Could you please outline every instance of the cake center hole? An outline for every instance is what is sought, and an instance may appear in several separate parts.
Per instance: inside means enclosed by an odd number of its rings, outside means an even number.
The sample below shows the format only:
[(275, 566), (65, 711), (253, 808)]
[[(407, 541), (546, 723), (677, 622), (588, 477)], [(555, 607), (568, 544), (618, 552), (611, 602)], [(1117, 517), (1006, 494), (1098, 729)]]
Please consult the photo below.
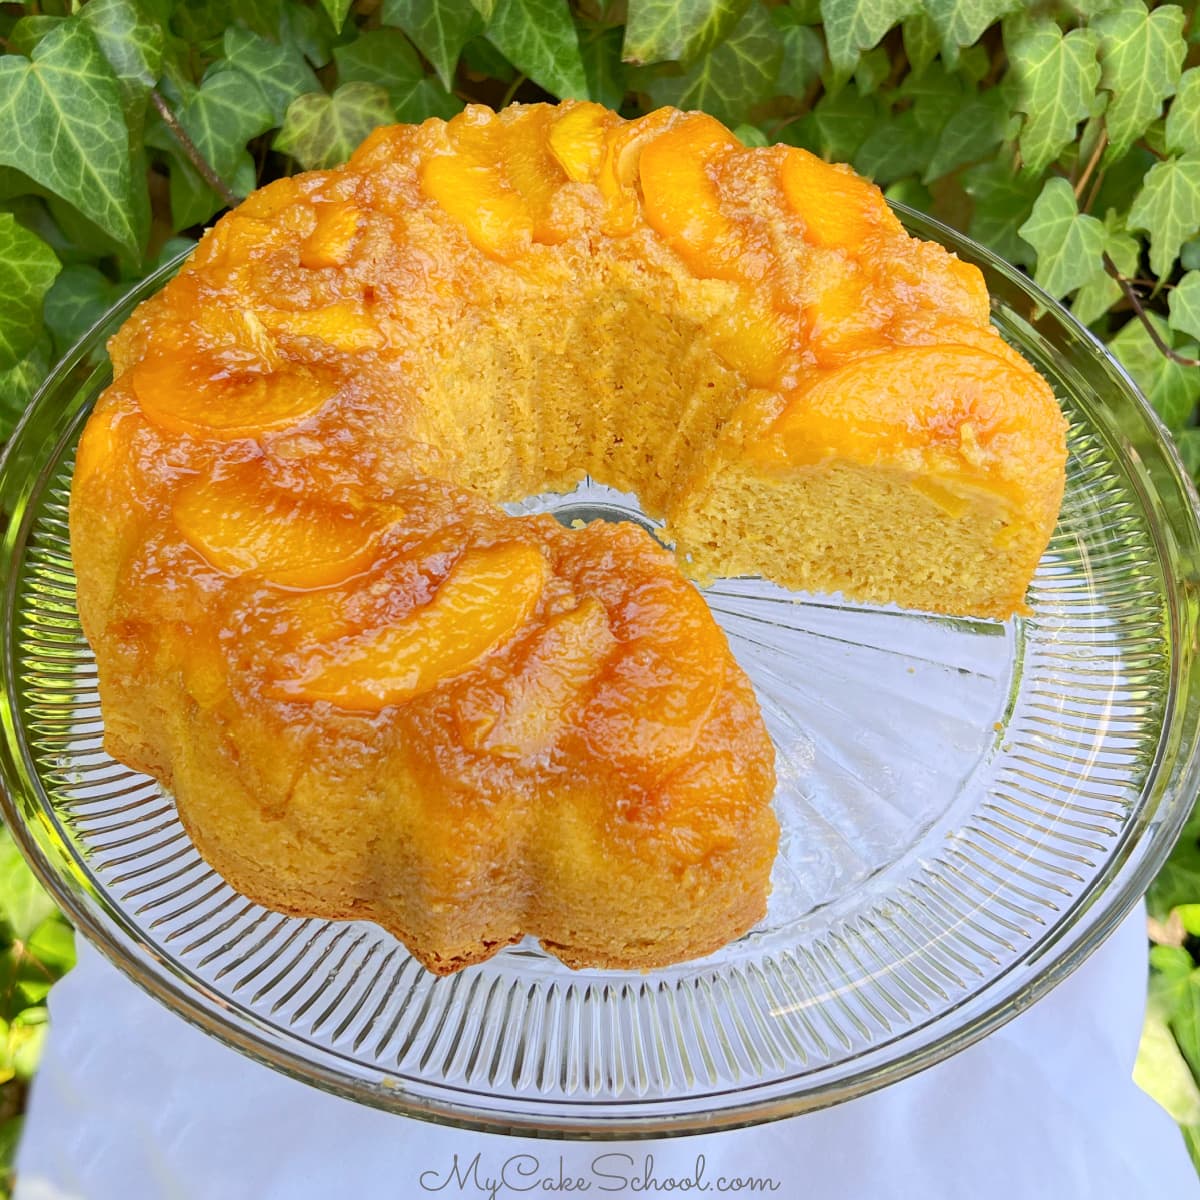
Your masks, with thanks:
[(570, 528), (598, 520), (614, 523), (629, 522), (645, 530), (658, 539), (661, 523), (646, 515), (634, 494), (619, 491), (587, 477), (570, 493), (543, 493), (515, 503), (503, 505), (504, 510), (514, 516), (540, 514), (550, 514), (565, 527)]
[(610, 502), (583, 501), (571, 499), (560, 507), (555, 507), (553, 514), (560, 523), (569, 528), (599, 520), (615, 523), (627, 522), (635, 524), (653, 534), (658, 526), (638, 509)]

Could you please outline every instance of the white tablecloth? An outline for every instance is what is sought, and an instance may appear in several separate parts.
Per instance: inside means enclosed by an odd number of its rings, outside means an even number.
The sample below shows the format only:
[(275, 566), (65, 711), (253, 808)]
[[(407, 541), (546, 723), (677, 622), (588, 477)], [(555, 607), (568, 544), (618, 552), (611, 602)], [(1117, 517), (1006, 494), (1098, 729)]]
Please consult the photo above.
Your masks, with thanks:
[[(971, 1049), (902, 1084), (831, 1110), (732, 1133), (648, 1142), (591, 1144), (505, 1138), (446, 1129), (360, 1107), (277, 1075), (198, 1032), (143, 994), (86, 946), (77, 968), (51, 996), (52, 1030), (35, 1084), (19, 1161), (17, 1200), (408, 1200), (425, 1196), (513, 1199), (520, 1196), (734, 1194), (734, 1182), (757, 1176), (765, 1193), (787, 1200), (1181, 1200), (1200, 1196), (1200, 1186), (1171, 1119), (1131, 1083), (1131, 1070), (1139, 1038), (1145, 983), (1144, 915), (1139, 910), (1076, 974), (1027, 1012)], [(590, 1186), (567, 1189), (570, 1178)]]

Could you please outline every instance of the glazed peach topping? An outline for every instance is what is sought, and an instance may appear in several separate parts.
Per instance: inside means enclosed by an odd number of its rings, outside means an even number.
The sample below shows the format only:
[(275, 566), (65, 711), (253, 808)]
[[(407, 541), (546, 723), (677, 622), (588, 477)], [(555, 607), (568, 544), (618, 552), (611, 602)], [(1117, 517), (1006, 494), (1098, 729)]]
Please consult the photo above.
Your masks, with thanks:
[[(159, 474), (174, 527), (207, 573), (243, 582), (240, 594), (275, 644), (259, 694), (282, 703), (317, 703), (365, 713), (410, 701), (469, 673), (500, 647), (514, 646), (512, 669), (490, 694), (462, 692), (455, 717), (468, 748), (503, 758), (543, 754), (569, 713), (586, 713), (591, 748), (617, 762), (643, 755), (670, 762), (694, 739), (721, 685), (728, 651), (695, 591), (680, 580), (647, 583), (634, 602), (603, 604), (571, 589), (560, 564), (574, 535), (543, 524), (509, 537), (497, 522), (458, 555), (428, 549), (454, 522), (448, 509), (417, 536), (405, 534), (404, 483), (389, 479), (382, 502), (361, 500), (371, 448), (354, 437), (354, 378), (388, 356), (389, 334), (364, 292), (346, 295), (340, 272), (369, 252), (370, 196), (354, 175), (381, 139), (403, 137), (389, 129), (370, 138), (345, 172), (267, 187), (222, 223), (166, 293), (155, 345), (138, 344), (137, 330), (116, 348), (133, 362), (126, 379), (137, 409), (93, 419), (80, 449), (79, 480), (111, 468), (115, 440), (142, 464), (140, 421), (168, 448)], [(532, 247), (561, 245), (590, 221), (606, 238), (623, 239), (648, 226), (697, 279), (733, 283), (742, 301), (727, 307), (709, 332), (716, 352), (752, 386), (796, 396), (807, 386), (797, 371), (844, 363), (882, 338), (877, 288), (906, 286), (916, 307), (979, 324), (988, 302), (977, 274), (947, 257), (921, 264), (878, 190), (849, 171), (787, 146), (750, 152), (711, 117), (665, 110), (628, 123), (595, 104), (532, 108), (511, 121), (469, 112), (445, 128), (442, 152), (416, 156), (418, 194), (394, 202), (437, 206), (488, 259), (521, 269)], [(825, 258), (821, 286), (796, 298), (766, 222), (737, 216), (738, 177), (751, 152), (774, 179), (779, 217)], [(336, 427), (321, 415), (339, 394), (352, 396)], [(290, 246), (289, 278), (270, 276)]]

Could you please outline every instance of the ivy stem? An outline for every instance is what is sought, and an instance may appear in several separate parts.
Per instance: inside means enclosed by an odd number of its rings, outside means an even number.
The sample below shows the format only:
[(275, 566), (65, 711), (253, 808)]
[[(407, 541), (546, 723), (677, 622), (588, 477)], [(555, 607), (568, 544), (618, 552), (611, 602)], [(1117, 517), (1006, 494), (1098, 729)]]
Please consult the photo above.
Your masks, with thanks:
[(1092, 153), (1083, 171), (1075, 185), (1074, 191), (1077, 202), (1081, 196), (1107, 145), (1107, 131), (1102, 130)]
[(1108, 274), (1117, 282), (1137, 317), (1142, 323), (1155, 347), (1169, 360), (1187, 367), (1200, 367), (1200, 360), (1181, 355), (1175, 351), (1165, 343), (1149, 318), (1140, 300), (1130, 282), (1124, 277), (1107, 252), (1103, 252), (1103, 264)]
[(150, 97), (156, 111), (189, 160), (211, 189), (220, 196), (226, 206), (232, 208), (240, 203), (240, 199), (229, 187), (208, 162), (182, 126), (162, 95), (157, 89), (151, 89)]
[(524, 74), (518, 74), (506, 92), (499, 106), (502, 109), (508, 106), (512, 101), (516, 93), (522, 84), (527, 81), (528, 77)]

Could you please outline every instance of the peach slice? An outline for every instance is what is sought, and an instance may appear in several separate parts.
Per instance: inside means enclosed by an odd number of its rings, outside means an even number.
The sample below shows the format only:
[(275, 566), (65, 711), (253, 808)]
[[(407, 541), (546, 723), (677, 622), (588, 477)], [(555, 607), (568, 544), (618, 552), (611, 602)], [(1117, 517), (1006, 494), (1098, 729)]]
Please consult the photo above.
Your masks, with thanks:
[(805, 307), (804, 314), (809, 324), (811, 349), (820, 365), (833, 365), (856, 353), (878, 349), (885, 342), (881, 335), (882, 315), (872, 303), (868, 279), (855, 263), (837, 256), (827, 265), (826, 276), (815, 300)]
[(265, 373), (226, 366), (213, 353), (182, 353), (150, 357), (136, 364), (130, 372), (133, 391), (147, 420), (164, 431), (220, 440), (254, 437), (299, 424), (316, 413), (336, 393), (337, 385), (330, 379), (298, 365), (289, 369)]
[(902, 229), (877, 187), (854, 173), (848, 167), (831, 165), (802, 149), (792, 148), (781, 161), (780, 182), (788, 204), (805, 222), (805, 239), (818, 247), (852, 249), (859, 247), (875, 232), (901, 233)]
[(548, 127), (547, 138), (550, 152), (570, 180), (580, 183), (592, 182), (596, 178), (604, 153), (607, 129), (611, 121), (611, 114), (603, 106), (589, 102), (582, 102), (572, 106)]
[(493, 167), (481, 164), (461, 155), (440, 155), (427, 160), (420, 169), (420, 183), (425, 194), (461, 225), (468, 238), (482, 251), (502, 261), (509, 261), (520, 255), (532, 241), (534, 230), (533, 216), (524, 198), (504, 181)]
[(597, 185), (608, 207), (603, 231), (614, 236), (628, 235), (636, 227), (639, 211), (638, 199), (634, 190), (641, 154), (652, 141), (670, 127), (676, 118), (675, 109), (661, 108), (637, 119), (618, 124), (606, 139), (596, 179)]
[(254, 571), (272, 583), (298, 588), (319, 588), (338, 583), (366, 568), (373, 556), (374, 534), (359, 514), (342, 507), (301, 498), (278, 489), (264, 478), (261, 466), (253, 462), (238, 465), (220, 478), (201, 478), (179, 489), (173, 508), (174, 522), (188, 543), (215, 568), (231, 576)]
[(262, 322), (271, 333), (315, 339), (343, 353), (352, 354), (381, 347), (386, 339), (378, 326), (363, 310), (359, 304), (347, 299), (316, 309), (302, 311), (266, 310), (261, 315)]
[[(1006, 474), (1010, 463), (1049, 460), (1051, 447), (1061, 443), (1065, 426), (1058, 405), (1046, 383), (1030, 371), (1020, 371), (994, 355), (961, 345), (900, 347), (856, 360), (842, 367), (817, 373), (789, 402), (761, 445), (749, 448), (754, 457), (774, 458), (782, 464), (801, 465), (831, 458), (870, 463), (907, 456), (907, 462), (936, 462), (977, 475), (985, 465), (993, 473)], [(1009, 400), (1014, 394), (1022, 397), (1019, 421)]]
[(545, 244), (556, 244), (564, 240), (568, 231), (552, 222), (552, 212), (555, 198), (565, 180), (564, 171), (550, 152), (548, 140), (552, 109), (537, 107), (524, 112), (519, 119), (501, 126), (498, 144), (492, 153), (498, 155), (500, 169), (509, 184), (521, 195), (533, 217), (533, 241)]
[(549, 577), (549, 563), (537, 547), (512, 543), (466, 551), (454, 566), (431, 601), (400, 623), (361, 635), (340, 646), (324, 648), (299, 678), (283, 680), (269, 687), (270, 694), (282, 699), (329, 702), (344, 709), (373, 712), (410, 700), (463, 673), (513, 636), (530, 619)]
[(301, 266), (312, 269), (341, 266), (347, 261), (359, 237), (361, 229), (361, 215), (357, 206), (349, 201), (322, 203), (316, 207), (317, 219), (314, 230), (301, 245), (299, 259)]
[(769, 388), (776, 385), (784, 368), (785, 359), (791, 340), (783, 320), (780, 316), (756, 307), (748, 296), (739, 296), (738, 302), (712, 319), (709, 324), (714, 350), (732, 367), (743, 374), (752, 387)]
[(579, 702), (585, 689), (598, 672), (603, 661), (616, 644), (603, 606), (594, 597), (587, 597), (576, 608), (551, 618), (515, 671), (496, 686), (480, 690), (479, 696), (468, 696), (460, 708), (459, 724), (464, 743), (470, 750), (485, 750), (500, 757), (522, 757), (540, 754), (550, 747), (563, 724), (565, 715)]
[(622, 643), (609, 658), (603, 674), (590, 699), (582, 722), (588, 747), (596, 756), (632, 770), (650, 763), (659, 777), (681, 762), (694, 745), (723, 685), (728, 648), (701, 595), (681, 577), (655, 579), (631, 592), (624, 607), (624, 628), (617, 631)]
[(110, 407), (94, 413), (89, 419), (78, 444), (74, 473), (74, 482), (78, 485), (98, 474), (108, 464), (113, 460), (121, 445), (114, 428), (115, 408)]
[(739, 280), (742, 246), (737, 226), (722, 213), (717, 191), (709, 172), (710, 164), (741, 144), (717, 120), (696, 113), (643, 148), (638, 165), (646, 219), (664, 241), (676, 251), (699, 277)]

